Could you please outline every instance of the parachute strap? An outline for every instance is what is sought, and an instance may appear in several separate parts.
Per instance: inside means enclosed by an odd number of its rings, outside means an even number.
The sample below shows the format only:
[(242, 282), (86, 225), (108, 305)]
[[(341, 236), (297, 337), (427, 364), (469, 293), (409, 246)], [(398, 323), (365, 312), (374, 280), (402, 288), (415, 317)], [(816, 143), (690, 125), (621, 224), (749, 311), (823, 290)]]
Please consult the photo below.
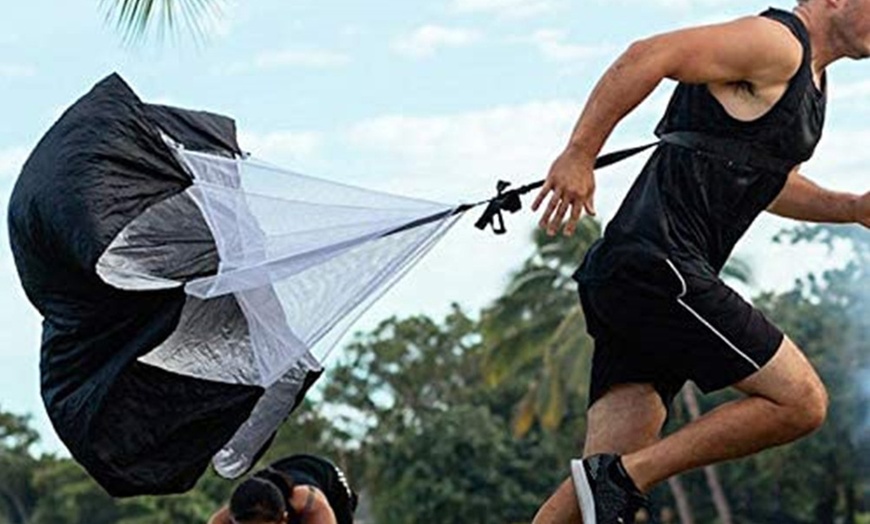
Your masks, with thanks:
[[(721, 158), (731, 166), (739, 166), (788, 173), (794, 166), (794, 162), (769, 155), (750, 142), (709, 135), (695, 132), (680, 132), (665, 133), (658, 141), (601, 155), (595, 161), (594, 168), (598, 169), (606, 167), (631, 157), (660, 144), (665, 143)], [(514, 189), (508, 189), (512, 183), (500, 179), (496, 186), (497, 194), (493, 197), (479, 202), (461, 205), (453, 209), (416, 220), (384, 234), (384, 236), (396, 233), (451, 216), (457, 215), (479, 206), (487, 205), (475, 224), (476, 228), (484, 230), (489, 226), (495, 234), (500, 235), (506, 232), (504, 217), (504, 212), (515, 213), (522, 209), (521, 196), (544, 185), (544, 180), (524, 185)]]
[[(522, 208), (520, 196), (525, 194), (544, 185), (544, 180), (529, 184), (510, 190), (505, 190), (510, 186), (510, 182), (499, 180), (497, 184), (497, 195), (487, 200), (473, 204), (460, 207), (461, 212), (483, 204), (488, 204), (475, 225), (478, 229), (485, 230), (487, 226), (491, 227), (494, 233), (500, 235), (506, 232), (503, 215), (504, 210), (513, 214)], [(635, 155), (660, 143), (658, 141), (640, 146), (608, 153), (597, 158), (594, 165), (596, 169), (608, 166)]]
[[(680, 131), (662, 135), (659, 141), (632, 148), (612, 152), (598, 157), (594, 165), (596, 169), (605, 167), (635, 155), (652, 147), (665, 143), (720, 158), (728, 163), (729, 167), (737, 166), (753, 169), (760, 169), (780, 173), (789, 173), (794, 167), (796, 162), (772, 156), (759, 148), (751, 142), (688, 131)], [(471, 207), (487, 204), (486, 208), (474, 225), (483, 231), (489, 225), (495, 234), (502, 234), (506, 232), (503, 215), (504, 210), (513, 214), (522, 208), (520, 196), (534, 189), (543, 187), (544, 180), (509, 190), (510, 182), (499, 180), (497, 184), (497, 195), (487, 200), (471, 205)], [(466, 206), (462, 211), (471, 208)]]

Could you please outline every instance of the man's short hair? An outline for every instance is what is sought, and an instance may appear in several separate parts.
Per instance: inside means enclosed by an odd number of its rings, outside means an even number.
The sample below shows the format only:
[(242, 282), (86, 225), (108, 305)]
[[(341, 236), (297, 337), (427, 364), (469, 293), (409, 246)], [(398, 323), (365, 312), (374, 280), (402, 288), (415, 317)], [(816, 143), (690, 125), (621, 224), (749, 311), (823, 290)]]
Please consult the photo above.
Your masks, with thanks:
[(231, 497), (229, 506), (230, 512), (235, 522), (242, 524), (246, 523), (275, 522), (283, 518), (284, 514), (287, 510), (287, 502), (278, 486), (266, 479), (257, 477), (251, 477), (243, 482), (236, 488)]

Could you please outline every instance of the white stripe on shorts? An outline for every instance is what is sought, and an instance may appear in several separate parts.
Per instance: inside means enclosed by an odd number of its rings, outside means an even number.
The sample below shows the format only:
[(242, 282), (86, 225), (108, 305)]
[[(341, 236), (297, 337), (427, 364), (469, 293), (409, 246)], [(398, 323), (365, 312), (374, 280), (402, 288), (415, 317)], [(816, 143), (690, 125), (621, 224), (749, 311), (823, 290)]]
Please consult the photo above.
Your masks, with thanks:
[(687, 285), (685, 280), (672, 262), (666, 258), (667, 263), (679, 279), (682, 287), (681, 293), (676, 298), (677, 302), (690, 312), (696, 318), (722, 340), (726, 343), (726, 345), (751, 364), (757, 371), (762, 368), (744, 352), (739, 349), (734, 344), (684, 301), (683, 298), (687, 293)]

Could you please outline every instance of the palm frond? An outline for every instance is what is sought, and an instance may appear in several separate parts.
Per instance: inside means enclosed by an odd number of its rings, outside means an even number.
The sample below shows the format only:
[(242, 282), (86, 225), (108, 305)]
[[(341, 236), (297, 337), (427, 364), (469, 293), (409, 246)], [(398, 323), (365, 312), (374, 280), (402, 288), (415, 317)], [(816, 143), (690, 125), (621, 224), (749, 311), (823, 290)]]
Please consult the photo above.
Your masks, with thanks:
[(744, 259), (736, 257), (729, 258), (721, 272), (722, 278), (735, 281), (748, 285), (752, 285), (754, 281), (754, 275), (751, 265)]
[(161, 37), (167, 32), (173, 32), (179, 24), (184, 24), (194, 38), (200, 38), (206, 35), (209, 24), (215, 22), (222, 14), (222, 8), (226, 0), (100, 0), (101, 6), (105, 10), (107, 21), (115, 24), (116, 28), (124, 34), (127, 40), (134, 40), (144, 37), (153, 27)]
[(484, 352), (481, 367), (485, 380), (489, 385), (494, 386), (513, 376), (527, 365), (535, 361), (542, 359), (547, 341), (558, 324), (558, 319), (542, 318), (519, 327), (505, 326), (503, 333), (495, 330), (489, 334), (484, 334)]
[(538, 386), (537, 382), (532, 382), (523, 397), (515, 407), (511, 425), (512, 433), (515, 438), (521, 438), (527, 434), (531, 429), (534, 423), (536, 416), (535, 403), (538, 393)]
[(545, 431), (553, 431), (559, 427), (564, 417), (565, 409), (566, 393), (564, 389), (560, 374), (560, 369), (555, 363), (549, 362), (545, 368), (545, 372), (542, 378), (542, 386), (539, 392), (538, 401), (536, 408), (541, 426)]

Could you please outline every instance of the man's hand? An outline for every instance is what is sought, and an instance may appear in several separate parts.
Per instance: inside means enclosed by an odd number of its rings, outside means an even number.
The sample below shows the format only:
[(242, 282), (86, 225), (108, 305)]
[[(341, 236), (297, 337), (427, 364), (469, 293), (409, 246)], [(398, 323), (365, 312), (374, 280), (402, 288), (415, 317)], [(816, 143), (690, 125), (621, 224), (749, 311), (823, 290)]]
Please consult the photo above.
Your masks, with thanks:
[(540, 221), (540, 226), (546, 229), (549, 235), (554, 236), (563, 223), (566, 215), (570, 210), (570, 216), (564, 228), (565, 236), (573, 234), (584, 210), (590, 215), (595, 215), (593, 199), (595, 186), (593, 170), (594, 158), (590, 159), (583, 155), (578, 148), (570, 145), (554, 162), (542, 188), (532, 205), (532, 210), (536, 211), (548, 194), (552, 195)]

